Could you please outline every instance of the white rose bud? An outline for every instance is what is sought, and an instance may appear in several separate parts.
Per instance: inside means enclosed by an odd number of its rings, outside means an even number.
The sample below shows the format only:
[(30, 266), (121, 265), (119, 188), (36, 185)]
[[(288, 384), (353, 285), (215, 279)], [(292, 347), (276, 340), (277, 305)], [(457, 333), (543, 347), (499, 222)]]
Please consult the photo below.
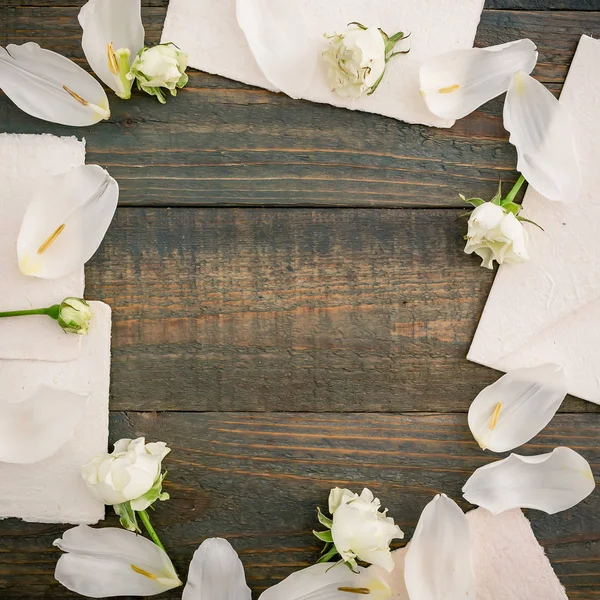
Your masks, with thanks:
[(97, 456), (84, 466), (81, 471), (83, 479), (93, 494), (106, 505), (118, 505), (129, 503), (133, 511), (146, 510), (154, 501), (167, 499), (168, 495), (161, 493), (162, 480), (161, 469), (163, 459), (171, 451), (164, 442), (146, 443), (144, 437), (133, 440), (123, 438), (115, 443), (113, 452)]
[(529, 260), (527, 249), (528, 235), (519, 219), (511, 212), (492, 202), (485, 202), (473, 210), (468, 223), (467, 243), (464, 251), (468, 254), (475, 253), (482, 258), (482, 266), (492, 269), (494, 259), (498, 264), (507, 263), (517, 263)]
[(325, 36), (329, 41), (328, 49), (323, 53), (324, 58), (329, 65), (329, 71), (328, 76), (331, 89), (343, 97), (351, 97), (358, 98), (365, 94), (370, 95), (375, 91), (384, 76), (387, 62), (394, 56), (409, 51), (393, 52), (394, 47), (397, 42), (405, 38), (404, 34), (400, 32), (390, 37), (377, 27), (367, 27), (355, 22), (353, 27), (344, 32)]
[(390, 544), (393, 539), (401, 539), (405, 536), (402, 531), (394, 522), (393, 518), (387, 516), (387, 509), (380, 512), (381, 505), (379, 500), (375, 498), (370, 490), (365, 488), (360, 495), (345, 489), (335, 488), (330, 492), (329, 503), (329, 509), (333, 516), (332, 521), (331, 532), (334, 546), (344, 561), (355, 567), (357, 559), (380, 567), (391, 573), (395, 565), (390, 550)]
[(138, 54), (132, 64), (130, 73), (127, 75), (128, 79), (136, 78), (137, 88), (151, 95), (155, 95), (162, 104), (166, 103), (165, 93), (161, 88), (167, 88), (174, 97), (177, 93), (177, 89), (184, 87), (188, 81), (188, 76), (185, 72), (187, 67), (188, 55), (180, 50), (172, 42), (151, 47), (144, 47)]
[(84, 299), (70, 297), (64, 300), (59, 306), (57, 319), (58, 323), (65, 332), (83, 335), (87, 334), (89, 330), (89, 324), (92, 318), (93, 314), (89, 305)]

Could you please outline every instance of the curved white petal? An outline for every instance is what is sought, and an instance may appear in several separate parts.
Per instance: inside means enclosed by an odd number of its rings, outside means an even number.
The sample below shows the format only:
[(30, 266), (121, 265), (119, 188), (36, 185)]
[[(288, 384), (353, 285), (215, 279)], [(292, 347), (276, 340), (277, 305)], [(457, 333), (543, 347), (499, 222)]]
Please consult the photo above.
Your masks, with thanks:
[(182, 600), (251, 600), (251, 592), (246, 583), (243, 566), (237, 554), (228, 541), (218, 538), (212, 538), (204, 541), (196, 551), (189, 568), (188, 580), (183, 591)]
[(471, 404), (468, 415), (468, 421), (472, 434), (483, 450), (489, 449), (495, 452), (503, 452), (511, 450), (526, 443), (541, 431), (551, 420), (557, 411), (567, 393), (566, 375), (559, 366), (547, 364), (532, 368), (519, 369), (508, 373), (491, 385), (482, 390)]
[(29, 398), (22, 402), (0, 401), (0, 462), (27, 464), (39, 462), (53, 455), (72, 438), (75, 429), (86, 409), (90, 396), (89, 394), (83, 394), (42, 386)]
[(513, 75), (504, 106), (504, 126), (510, 133), (510, 141), (516, 148), (518, 155), (517, 168), (533, 188), (549, 200), (567, 202), (578, 199), (581, 188), (581, 175), (570, 118), (566, 111), (550, 91), (542, 84), (525, 72), (519, 71)]
[(129, 67), (138, 53), (143, 47), (145, 34), (141, 18), (141, 0), (89, 0), (81, 9), (78, 16), (79, 22), (83, 30), (82, 45), (85, 55), (92, 69), (105, 84), (119, 94), (127, 94), (131, 88), (133, 80), (126, 80), (116, 72), (114, 59), (111, 60), (111, 50), (116, 52), (121, 49), (129, 50)]
[(410, 598), (420, 600), (438, 600), (442, 598), (451, 598), (455, 600), (473, 600), (475, 596), (475, 577), (472, 565), (472, 546), (468, 521), (465, 515), (455, 502), (442, 494), (435, 497), (423, 510), (416, 529), (407, 551), (405, 561), (405, 582)]
[(68, 589), (82, 595), (95, 598), (132, 595), (139, 596), (154, 595), (178, 587), (181, 583), (167, 554), (151, 541), (126, 530), (115, 528), (93, 529), (83, 524), (64, 533), (62, 537), (53, 543), (66, 553), (59, 558), (55, 571), (55, 578)]
[(506, 459), (494, 462), (476, 470), (463, 487), (463, 495), (466, 500), (496, 514), (515, 508), (532, 508), (553, 514), (574, 506), (591, 494), (595, 486), (594, 476), (587, 461), (575, 451), (565, 447), (558, 447), (551, 453), (535, 456), (523, 456), (512, 454)]
[[(391, 590), (378, 570), (358, 568), (359, 573), (354, 573), (345, 564), (327, 563), (320, 563), (294, 573), (278, 584), (268, 589), (260, 595), (259, 600), (386, 600), (392, 597)], [(357, 593), (351, 593), (353, 589), (357, 589)]]
[(478, 48), (455, 50), (433, 58), (422, 65), (420, 71), (420, 88), (429, 110), (437, 116), (447, 119), (459, 119), (469, 114), (488, 101), (507, 91), (513, 74), (517, 71), (531, 72), (535, 66), (538, 54), (534, 43), (528, 39), (520, 40), (482, 49)]
[(117, 183), (105, 170), (96, 165), (85, 165), (73, 169), (65, 173), (45, 178), (36, 189), (25, 213), (17, 243), (19, 266), (22, 273), (46, 279), (58, 278), (68, 274), (80, 267), (91, 258), (98, 248), (104, 237), (116, 210), (119, 190)]
[(269, 82), (275, 87), (293, 98), (299, 98), (311, 84), (318, 59), (318, 49), (309, 34), (298, 2), (274, 0), (237, 0), (237, 21), (247, 40), (253, 56)]
[(110, 116), (108, 100), (103, 88), (92, 76), (70, 60), (54, 52), (40, 48), (39, 44), (28, 42), (22, 45), (8, 45), (6, 49), (0, 47), (0, 88), (20, 109), (37, 118), (66, 125), (77, 126), (85, 126), (94, 124)]

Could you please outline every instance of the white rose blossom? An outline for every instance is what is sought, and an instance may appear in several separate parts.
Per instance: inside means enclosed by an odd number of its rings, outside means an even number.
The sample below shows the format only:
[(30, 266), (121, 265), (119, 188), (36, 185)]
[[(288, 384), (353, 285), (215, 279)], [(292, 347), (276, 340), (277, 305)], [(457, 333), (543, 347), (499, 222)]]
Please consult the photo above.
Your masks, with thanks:
[(165, 43), (150, 48), (144, 47), (138, 54), (132, 64), (130, 73), (127, 75), (128, 79), (136, 80), (138, 89), (142, 90), (151, 95), (155, 95), (162, 104), (166, 103), (165, 92), (160, 88), (167, 88), (173, 97), (177, 95), (177, 89), (184, 87), (188, 81), (188, 76), (185, 72), (187, 67), (188, 55), (180, 50), (172, 43)]
[(491, 202), (485, 202), (476, 208), (470, 215), (465, 253), (470, 254), (475, 253), (482, 258), (482, 266), (492, 270), (494, 260), (499, 264), (526, 262), (529, 258), (527, 250), (528, 235), (522, 224), (512, 212), (508, 212), (502, 207)]
[(338, 553), (352, 570), (357, 569), (357, 560), (376, 565), (389, 572), (393, 571), (394, 563), (389, 546), (393, 539), (401, 539), (405, 536), (402, 531), (394, 522), (393, 518), (387, 516), (387, 509), (381, 511), (381, 502), (366, 487), (359, 495), (346, 489), (335, 488), (330, 491), (329, 502), (329, 510), (333, 519), (328, 519), (319, 510), (319, 521), (331, 531), (314, 532), (317, 537), (328, 544), (319, 562), (326, 562)]
[(130, 530), (138, 530), (135, 513), (144, 511), (157, 500), (166, 500), (170, 497), (162, 491), (162, 482), (165, 476), (161, 474), (162, 460), (171, 451), (164, 442), (146, 443), (144, 437), (133, 440), (123, 438), (115, 443), (113, 452), (96, 456), (81, 469), (83, 479), (92, 493), (105, 504), (112, 505), (121, 518), (122, 525)]
[(384, 77), (386, 66), (390, 59), (398, 54), (406, 54), (408, 50), (394, 52), (394, 45), (406, 37), (402, 31), (390, 37), (378, 27), (366, 27), (358, 23), (351, 23), (353, 27), (343, 32), (325, 36), (329, 41), (329, 46), (323, 54), (325, 60), (329, 65), (328, 79), (332, 91), (343, 97), (359, 97), (373, 94)]

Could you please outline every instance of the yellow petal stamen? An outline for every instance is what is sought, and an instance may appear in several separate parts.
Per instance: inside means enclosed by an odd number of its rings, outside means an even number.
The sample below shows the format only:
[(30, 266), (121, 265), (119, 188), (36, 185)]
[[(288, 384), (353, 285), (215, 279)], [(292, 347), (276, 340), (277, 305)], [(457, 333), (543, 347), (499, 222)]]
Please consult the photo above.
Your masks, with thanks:
[(62, 232), (65, 228), (65, 224), (61, 224), (41, 245), (37, 250), (37, 254), (41, 255), (50, 247)]
[(133, 571), (148, 578), (152, 580), (158, 580), (158, 577), (153, 574), (148, 572), (141, 568), (133, 564), (129, 565)]
[(116, 75), (120, 72), (118, 61), (111, 41), (107, 46), (107, 54), (109, 70)]
[(498, 402), (492, 415), (489, 422), (488, 428), (493, 431), (495, 428), (497, 424), (499, 417), (503, 404), (502, 402)]
[(351, 593), (363, 595), (370, 595), (370, 589), (361, 587), (362, 588), (346, 587), (340, 587), (339, 586), (338, 591)]
[(453, 84), (453, 85), (441, 88), (437, 91), (441, 94), (448, 94), (453, 92), (459, 89), (461, 85), (457, 84)]
[(65, 85), (62, 86), (65, 91), (66, 91), (81, 104), (85, 106), (89, 106), (89, 102), (80, 96)]

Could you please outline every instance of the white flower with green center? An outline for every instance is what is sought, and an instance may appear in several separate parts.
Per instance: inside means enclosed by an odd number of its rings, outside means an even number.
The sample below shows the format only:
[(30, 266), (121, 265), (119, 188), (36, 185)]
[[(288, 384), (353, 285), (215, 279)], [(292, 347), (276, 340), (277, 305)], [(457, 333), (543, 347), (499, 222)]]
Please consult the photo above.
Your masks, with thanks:
[(131, 95), (132, 80), (127, 78), (131, 65), (131, 61), (144, 45), (144, 30), (141, 19), (141, 0), (89, 0), (81, 9), (78, 16), (79, 22), (83, 30), (82, 45), (86, 59), (98, 77), (122, 99), (129, 99)]

